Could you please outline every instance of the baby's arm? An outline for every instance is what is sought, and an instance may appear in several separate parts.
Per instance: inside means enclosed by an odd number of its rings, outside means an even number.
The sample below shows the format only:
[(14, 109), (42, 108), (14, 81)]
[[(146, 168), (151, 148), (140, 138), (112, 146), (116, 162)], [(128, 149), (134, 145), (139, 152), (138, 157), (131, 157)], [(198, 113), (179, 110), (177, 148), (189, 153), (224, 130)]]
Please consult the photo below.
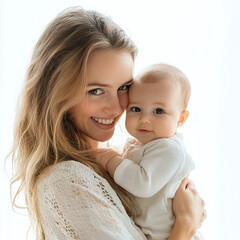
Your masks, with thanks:
[(154, 195), (158, 192), (172, 179), (176, 177), (184, 162), (184, 156), (182, 151), (181, 146), (174, 141), (170, 139), (163, 139), (151, 143), (144, 147), (138, 151), (133, 152), (134, 158), (138, 157), (137, 163), (133, 162), (131, 158), (125, 159), (122, 162), (116, 169), (114, 173), (114, 178), (115, 182), (132, 194), (137, 197), (148, 198)]
[(175, 142), (171, 140), (162, 140), (154, 143), (143, 150), (143, 155), (139, 163), (136, 163), (129, 159), (125, 159), (119, 154), (114, 151), (110, 150), (105, 150), (101, 154), (97, 154), (97, 162), (104, 167), (105, 170), (114, 178), (115, 182), (137, 197), (151, 197), (169, 182), (172, 178), (176, 177), (177, 172), (181, 169), (181, 167), (184, 162), (184, 155), (182, 151), (181, 146)]
[(99, 149), (98, 151), (97, 149), (96, 157), (95, 161), (105, 169), (110, 175), (113, 179), (114, 173), (116, 169), (124, 159), (119, 153), (111, 149)]
[(128, 153), (132, 151), (134, 148), (139, 147), (140, 147), (141, 143), (136, 139), (131, 137), (132, 138), (128, 138), (125, 144), (122, 154), (112, 149), (98, 149), (96, 153), (95, 161), (105, 169), (110, 175), (113, 179), (114, 173), (116, 169), (124, 159), (128, 158)]

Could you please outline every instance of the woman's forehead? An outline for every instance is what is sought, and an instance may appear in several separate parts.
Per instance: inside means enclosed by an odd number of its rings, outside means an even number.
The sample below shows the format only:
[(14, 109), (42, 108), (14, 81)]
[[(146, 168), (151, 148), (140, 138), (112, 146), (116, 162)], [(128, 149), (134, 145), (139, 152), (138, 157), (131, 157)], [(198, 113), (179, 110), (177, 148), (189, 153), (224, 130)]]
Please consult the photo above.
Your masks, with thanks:
[(113, 85), (117, 83), (122, 84), (132, 79), (133, 65), (133, 60), (131, 55), (129, 52), (122, 50), (98, 50), (91, 55), (88, 62), (87, 67), (87, 77), (88, 85)]

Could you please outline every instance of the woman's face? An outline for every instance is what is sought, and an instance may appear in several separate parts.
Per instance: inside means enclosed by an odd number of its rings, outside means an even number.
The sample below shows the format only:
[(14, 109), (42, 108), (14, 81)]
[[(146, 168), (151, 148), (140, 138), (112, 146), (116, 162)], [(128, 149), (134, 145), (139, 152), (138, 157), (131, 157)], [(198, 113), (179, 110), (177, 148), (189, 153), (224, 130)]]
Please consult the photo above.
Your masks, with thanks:
[(84, 96), (70, 111), (71, 114), (77, 126), (88, 138), (93, 147), (99, 141), (103, 142), (111, 138), (114, 132), (115, 125), (126, 108), (128, 103), (128, 89), (132, 82), (133, 59), (128, 51), (118, 50), (100, 50), (95, 52), (90, 56), (87, 67), (87, 88)]

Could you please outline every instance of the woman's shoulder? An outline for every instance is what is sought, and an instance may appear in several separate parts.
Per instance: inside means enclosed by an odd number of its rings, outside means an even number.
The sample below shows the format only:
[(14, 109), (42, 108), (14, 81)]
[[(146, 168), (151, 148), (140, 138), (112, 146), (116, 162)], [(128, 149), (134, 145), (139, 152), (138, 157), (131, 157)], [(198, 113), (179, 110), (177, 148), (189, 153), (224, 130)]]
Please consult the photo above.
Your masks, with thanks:
[(105, 182), (105, 180), (89, 167), (77, 161), (73, 160), (67, 160), (69, 161), (64, 161), (57, 164), (53, 167), (48, 170), (48, 172), (44, 173), (44, 174), (39, 182), (39, 188), (43, 185), (55, 184), (61, 182), (68, 182), (71, 184), (78, 184), (84, 186), (85, 184), (83, 183), (89, 183), (87, 184), (94, 183), (98, 178)]
[(73, 160), (67, 160), (69, 161), (64, 161), (57, 164), (54, 167), (51, 171), (51, 174), (49, 175), (58, 175), (59, 177), (59, 173), (62, 177), (62, 175), (66, 176), (70, 176), (74, 175), (79, 176), (90, 177), (94, 174), (97, 174), (93, 170), (84, 164), (80, 162)]
[(113, 202), (123, 210), (121, 202), (116, 193), (105, 178), (102, 177), (93, 170), (87, 166), (79, 162), (72, 160), (59, 163), (51, 169), (50, 169), (49, 173), (42, 176), (38, 183), (38, 192), (39, 196), (44, 197), (58, 193), (61, 193), (64, 198), (67, 194), (70, 196), (77, 194), (81, 194), (82, 197), (91, 193), (92, 196), (94, 196), (100, 200), (111, 203)]
[(69, 173), (81, 171), (91, 173), (89, 172), (94, 172), (93, 170), (88, 167), (84, 164), (80, 162), (73, 160), (69, 160), (58, 163), (54, 166), (53, 171), (53, 172), (55, 171), (59, 172), (58, 171), (65, 173)]

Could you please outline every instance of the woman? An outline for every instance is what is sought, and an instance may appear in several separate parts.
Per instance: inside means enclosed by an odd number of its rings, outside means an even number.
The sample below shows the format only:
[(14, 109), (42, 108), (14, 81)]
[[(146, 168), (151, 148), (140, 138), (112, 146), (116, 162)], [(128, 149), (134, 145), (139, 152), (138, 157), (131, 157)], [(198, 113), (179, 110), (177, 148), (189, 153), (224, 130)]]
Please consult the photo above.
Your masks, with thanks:
[[(16, 123), (13, 156), (16, 172), (11, 184), (20, 180), (21, 184), (13, 202), (21, 191), (25, 193), (30, 219), (36, 230), (37, 239), (147, 239), (130, 218), (135, 215), (134, 205), (128, 193), (118, 186), (114, 182), (94, 160), (97, 153), (98, 143), (111, 139), (116, 124), (128, 104), (128, 89), (132, 81), (132, 69), (137, 50), (134, 44), (126, 35), (124, 31), (108, 18), (96, 12), (83, 10), (79, 8), (71, 8), (60, 13), (48, 26), (42, 35), (35, 48), (27, 74), (22, 96), (21, 105)], [(169, 240), (188, 240), (193, 236), (205, 217), (204, 202), (198, 195), (192, 183), (185, 179), (181, 185), (174, 199), (173, 208), (176, 218)]]

